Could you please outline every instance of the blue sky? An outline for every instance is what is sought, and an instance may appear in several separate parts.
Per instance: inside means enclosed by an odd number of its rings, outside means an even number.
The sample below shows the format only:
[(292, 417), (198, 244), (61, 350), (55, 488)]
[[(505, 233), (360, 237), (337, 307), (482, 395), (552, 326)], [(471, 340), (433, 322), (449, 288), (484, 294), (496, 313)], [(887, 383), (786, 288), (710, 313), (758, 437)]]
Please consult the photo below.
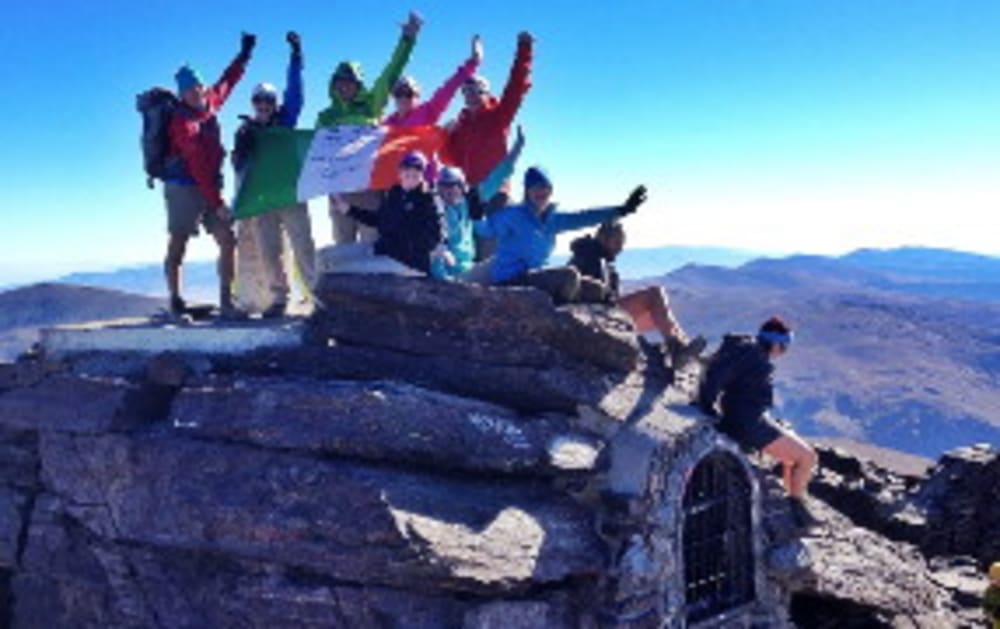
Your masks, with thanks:
[[(358, 58), (372, 76), (386, 60), (408, 9), (416, 8), (427, 20), (408, 71), (431, 90), (468, 54), (469, 37), (480, 32), (486, 43), (485, 74), (499, 87), (506, 77), (518, 30), (529, 29), (538, 37), (534, 83), (521, 114), (529, 141), (522, 164), (545, 163), (555, 179), (557, 199), (567, 208), (618, 202), (636, 182), (650, 186), (651, 203), (627, 223), (635, 245), (708, 244), (773, 252), (842, 252), (859, 246), (932, 245), (1000, 254), (1000, 2), (993, 0), (716, 0), (601, 2), (406, 3), (317, 1), (264, 5), (246, 2), (38, 0), (7, 6), (0, 27), (0, 82), (7, 94), (7, 113), (0, 118), (0, 170), (3, 176), (0, 282), (37, 278), (67, 270), (104, 268), (161, 259), (165, 222), (160, 193), (146, 190), (140, 164), (134, 94), (153, 85), (170, 85), (176, 66), (188, 60), (209, 77), (216, 76), (236, 51), (241, 29), (258, 33), (260, 42), (248, 74), (223, 113), (223, 128), (228, 143), (254, 82), (281, 81), (287, 54), (283, 36), (290, 27), (301, 31), (306, 52), (307, 126), (324, 105), (328, 73), (340, 58)], [(312, 211), (318, 240), (329, 241), (329, 226), (320, 203)], [(213, 249), (204, 237), (191, 254), (204, 259)]]

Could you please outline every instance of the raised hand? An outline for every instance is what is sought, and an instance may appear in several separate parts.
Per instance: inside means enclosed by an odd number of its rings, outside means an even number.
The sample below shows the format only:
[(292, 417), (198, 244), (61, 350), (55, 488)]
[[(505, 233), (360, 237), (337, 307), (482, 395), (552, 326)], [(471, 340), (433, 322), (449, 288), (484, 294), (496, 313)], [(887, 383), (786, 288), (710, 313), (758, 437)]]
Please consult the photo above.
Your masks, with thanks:
[(522, 126), (520, 124), (517, 126), (515, 140), (511, 149), (512, 154), (519, 155), (523, 149), (526, 141)]
[(518, 36), (518, 43), (531, 46), (534, 42), (534, 38), (531, 33), (526, 31), (522, 31)]
[(647, 190), (644, 185), (640, 185), (631, 192), (625, 203), (621, 208), (620, 212), (622, 216), (625, 216), (634, 213), (647, 199)]
[(403, 33), (406, 37), (412, 38), (416, 38), (424, 22), (421, 16), (414, 11), (411, 11), (406, 22), (402, 27)]
[(474, 60), (478, 63), (481, 63), (484, 56), (484, 46), (481, 38), (478, 34), (473, 37), (471, 47), (471, 53), (470, 58)]
[(301, 39), (298, 33), (294, 31), (289, 31), (286, 36), (286, 40), (292, 48), (293, 53), (297, 55), (301, 54)]
[(246, 57), (249, 57), (256, 45), (256, 35), (244, 32), (241, 34), (241, 45), (240, 54)]

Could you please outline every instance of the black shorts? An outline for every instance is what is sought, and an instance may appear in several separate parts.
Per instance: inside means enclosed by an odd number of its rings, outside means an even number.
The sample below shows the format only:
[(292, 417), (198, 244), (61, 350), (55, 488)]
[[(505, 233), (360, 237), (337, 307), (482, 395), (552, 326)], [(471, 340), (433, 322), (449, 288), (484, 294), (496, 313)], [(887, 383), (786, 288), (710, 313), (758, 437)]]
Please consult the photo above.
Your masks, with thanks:
[(745, 449), (760, 451), (785, 434), (781, 427), (773, 420), (766, 416), (754, 417), (756, 418), (738, 417), (729, 418), (724, 417), (718, 426), (720, 431), (732, 439)]

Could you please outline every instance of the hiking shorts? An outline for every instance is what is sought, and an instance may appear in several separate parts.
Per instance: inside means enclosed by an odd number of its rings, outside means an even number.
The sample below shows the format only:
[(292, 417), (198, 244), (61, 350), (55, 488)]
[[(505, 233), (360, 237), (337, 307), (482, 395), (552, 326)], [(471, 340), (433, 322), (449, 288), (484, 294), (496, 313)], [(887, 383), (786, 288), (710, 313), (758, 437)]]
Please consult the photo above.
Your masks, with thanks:
[(749, 450), (761, 451), (767, 446), (783, 436), (785, 432), (780, 425), (767, 415), (755, 418), (725, 417), (718, 423), (718, 429), (742, 447)]
[(167, 182), (164, 186), (164, 194), (167, 212), (168, 232), (171, 236), (180, 236), (197, 237), (199, 233), (199, 224), (203, 226), (206, 232), (212, 233), (221, 222), (215, 211), (209, 207), (208, 203), (196, 185), (179, 184)]

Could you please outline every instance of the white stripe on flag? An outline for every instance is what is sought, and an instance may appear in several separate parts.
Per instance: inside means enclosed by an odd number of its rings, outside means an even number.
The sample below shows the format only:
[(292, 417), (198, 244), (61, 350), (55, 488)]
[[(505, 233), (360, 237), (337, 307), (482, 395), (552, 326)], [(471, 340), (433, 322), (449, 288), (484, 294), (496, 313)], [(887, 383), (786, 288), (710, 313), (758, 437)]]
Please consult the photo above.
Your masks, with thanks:
[(301, 171), (297, 186), (298, 200), (304, 201), (325, 195), (360, 191), (369, 189), (377, 152), (387, 133), (386, 127), (351, 125), (342, 125), (334, 127), (319, 129), (315, 133)]

